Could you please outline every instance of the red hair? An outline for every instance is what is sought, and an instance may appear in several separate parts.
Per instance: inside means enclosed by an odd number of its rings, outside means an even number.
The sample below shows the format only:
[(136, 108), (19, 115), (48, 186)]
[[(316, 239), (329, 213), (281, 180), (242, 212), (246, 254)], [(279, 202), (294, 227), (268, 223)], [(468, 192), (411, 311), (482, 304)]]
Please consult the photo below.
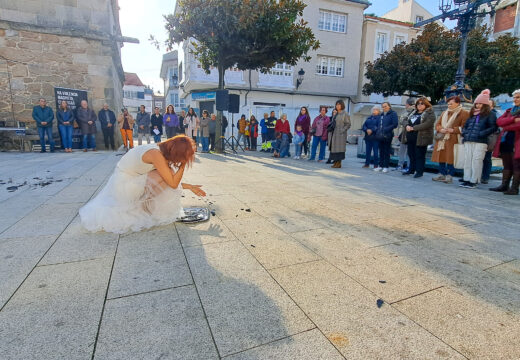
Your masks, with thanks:
[(190, 138), (184, 135), (178, 135), (174, 137), (158, 144), (159, 149), (167, 161), (177, 167), (184, 163), (189, 167), (193, 163), (195, 156), (195, 142)]

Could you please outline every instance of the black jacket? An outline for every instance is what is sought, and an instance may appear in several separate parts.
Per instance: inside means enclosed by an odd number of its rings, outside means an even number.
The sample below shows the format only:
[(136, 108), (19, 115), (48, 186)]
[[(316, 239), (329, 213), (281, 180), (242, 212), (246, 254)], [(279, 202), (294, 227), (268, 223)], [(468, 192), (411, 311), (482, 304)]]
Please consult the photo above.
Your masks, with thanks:
[[(107, 122), (104, 109), (103, 109), (99, 111), (98, 116), (98, 120), (100, 121), (102, 129), (103, 128), (107, 128), (108, 126), (108, 122)], [(116, 118), (114, 112), (110, 110), (106, 110), (108, 113), (109, 120), (112, 125), (114, 125), (116, 121)]]
[(159, 136), (163, 134), (163, 115), (159, 114), (160, 115), (156, 115), (154, 114), (156, 113), (152, 114), (150, 118), (151, 120), (151, 135), (155, 135), (155, 133), (153, 131), (156, 126), (160, 132)]
[(462, 133), (465, 142), (474, 142), (487, 144), (488, 140), (488, 136), (496, 131), (496, 116), (494, 112), (491, 112), (489, 115), (481, 116), (477, 124), (477, 116), (474, 115), (467, 120), (463, 128)]

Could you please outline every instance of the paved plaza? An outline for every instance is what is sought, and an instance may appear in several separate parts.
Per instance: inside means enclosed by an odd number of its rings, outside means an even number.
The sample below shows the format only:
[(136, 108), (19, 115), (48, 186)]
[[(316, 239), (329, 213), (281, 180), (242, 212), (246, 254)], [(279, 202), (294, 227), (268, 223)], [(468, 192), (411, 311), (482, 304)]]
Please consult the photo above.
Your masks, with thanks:
[(80, 225), (78, 209), (97, 193), (121, 157), (112, 152), (36, 154), (0, 153), (0, 359), (202, 359), (326, 359), (520, 359), (520, 197), (492, 193), (486, 189), (498, 184), (497, 178), (473, 191), (431, 181), (432, 173), (421, 179), (406, 177), (395, 171), (383, 174), (361, 168), (362, 162), (354, 157), (355, 147), (349, 147), (349, 156), (341, 170), (306, 160), (274, 159), (261, 152), (223, 156), (203, 153), (186, 175), (186, 182), (202, 184), (209, 195), (203, 201), (186, 192), (183, 200), (186, 206), (208, 206), (215, 213), (209, 222), (194, 225), (176, 224), (120, 236), (107, 233), (88, 234)]

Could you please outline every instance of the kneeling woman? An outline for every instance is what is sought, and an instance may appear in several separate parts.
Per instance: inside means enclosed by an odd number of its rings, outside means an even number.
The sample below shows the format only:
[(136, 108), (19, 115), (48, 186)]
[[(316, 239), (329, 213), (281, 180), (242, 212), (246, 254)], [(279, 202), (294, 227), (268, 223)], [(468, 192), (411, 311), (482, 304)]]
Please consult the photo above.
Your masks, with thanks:
[(200, 185), (192, 185), (181, 182), (186, 167), (191, 165), (194, 159), (195, 149), (194, 141), (184, 135), (178, 135), (164, 142), (140, 146), (131, 150), (121, 158), (108, 182), (98, 195), (79, 210), (82, 225), (91, 232), (103, 231), (121, 234), (145, 229), (174, 222), (183, 215), (181, 200), (182, 189), (188, 189), (198, 196), (206, 196)]

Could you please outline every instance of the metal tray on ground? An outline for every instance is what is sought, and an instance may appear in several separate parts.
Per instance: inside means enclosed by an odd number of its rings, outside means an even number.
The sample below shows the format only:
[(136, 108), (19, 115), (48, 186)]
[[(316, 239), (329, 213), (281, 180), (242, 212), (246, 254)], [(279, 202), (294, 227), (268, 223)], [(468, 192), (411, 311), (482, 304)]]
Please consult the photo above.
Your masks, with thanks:
[(185, 208), (183, 209), (185, 216), (184, 216), (178, 220), (178, 222), (189, 223), (194, 223), (207, 221), (209, 220), (211, 215), (209, 209), (207, 208), (194, 207), (190, 208)]

